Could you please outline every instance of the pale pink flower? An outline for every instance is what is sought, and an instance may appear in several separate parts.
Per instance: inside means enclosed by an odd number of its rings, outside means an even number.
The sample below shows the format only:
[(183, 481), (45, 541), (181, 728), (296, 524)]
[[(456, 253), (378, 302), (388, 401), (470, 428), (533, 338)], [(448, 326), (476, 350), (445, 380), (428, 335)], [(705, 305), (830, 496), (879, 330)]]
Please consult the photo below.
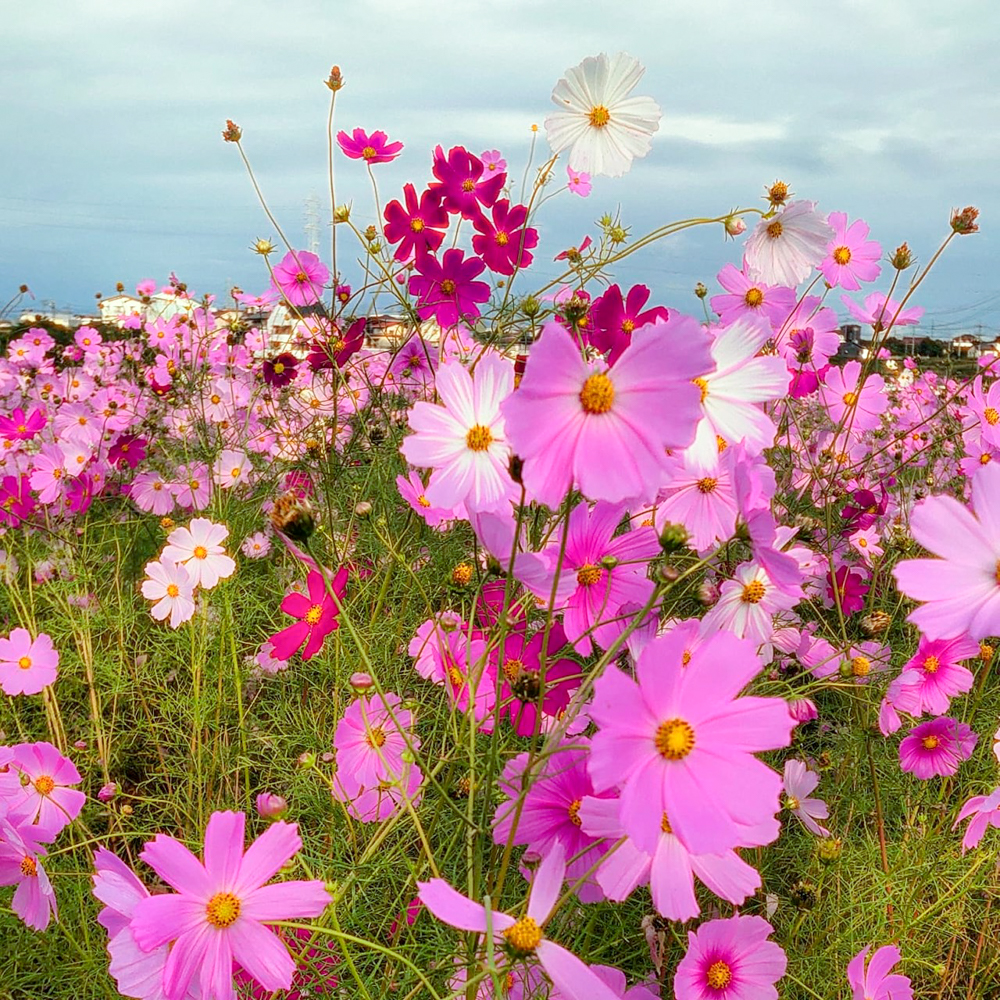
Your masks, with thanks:
[(229, 529), (225, 524), (216, 524), (206, 518), (194, 518), (188, 526), (176, 528), (169, 535), (161, 557), (163, 562), (172, 561), (185, 566), (194, 585), (206, 590), (211, 589), (222, 579), (226, 579), (235, 572), (236, 562), (226, 554), (222, 542), (228, 537)]
[(815, 208), (815, 201), (798, 200), (791, 202), (775, 216), (761, 220), (747, 239), (744, 248), (746, 269), (750, 276), (772, 284), (794, 287), (807, 278), (824, 259), (827, 245), (834, 235), (834, 230)]
[(171, 628), (177, 628), (193, 616), (195, 608), (193, 597), (194, 583), (186, 566), (167, 560), (148, 562), (145, 568), (147, 579), (143, 581), (141, 589), (144, 597), (154, 602), (150, 612), (154, 619), (162, 621), (169, 616)]
[(818, 773), (809, 770), (804, 762), (796, 759), (790, 759), (785, 762), (784, 777), (785, 807), (800, 819), (803, 824), (809, 831), (817, 836), (825, 837), (829, 836), (829, 831), (817, 823), (815, 819), (825, 819), (828, 815), (828, 805), (821, 800), (809, 797), (820, 780)]
[(48, 633), (40, 633), (33, 640), (28, 630), (19, 627), (12, 630), (7, 638), (0, 638), (0, 686), (5, 694), (12, 696), (20, 694), (36, 694), (56, 681), (59, 656)]

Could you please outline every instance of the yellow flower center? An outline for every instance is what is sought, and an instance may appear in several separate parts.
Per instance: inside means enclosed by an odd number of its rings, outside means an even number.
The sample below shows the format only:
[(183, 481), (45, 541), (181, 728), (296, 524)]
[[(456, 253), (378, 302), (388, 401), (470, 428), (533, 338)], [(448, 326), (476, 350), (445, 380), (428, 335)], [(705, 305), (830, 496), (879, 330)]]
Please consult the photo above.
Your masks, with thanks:
[(930, 735), (923, 737), (921, 741), (924, 748), (928, 750), (932, 750), (938, 747), (940, 741), (938, 737), (933, 735)]
[(420, 494), (417, 498), (417, 501), (420, 506), (428, 509), (431, 505), (429, 501), (424, 494)]
[(930, 655), (924, 660), (923, 667), (926, 673), (934, 674), (940, 669), (940, 662), (938, 656)]
[(464, 682), (464, 678), (462, 674), (455, 665), (451, 665), (448, 669), (448, 674), (449, 680), (453, 687), (460, 688)]
[(979, 459), (979, 465), (985, 465), (991, 461), (991, 457), (989, 453), (983, 452)]
[(208, 552), (205, 546), (198, 545), (194, 548), (193, 553), (194, 557), (198, 559), (203, 559), (207, 558)]
[(1000, 420), (1000, 413), (995, 407), (987, 407), (984, 411), (984, 418), (990, 426), (995, 426)]
[(318, 624), (322, 616), (323, 607), (319, 604), (313, 604), (307, 611), (304, 617), (305, 622), (312, 627)]
[(26, 856), (21, 859), (20, 866), (19, 865), (21, 874), (26, 877), (37, 877), (37, 863), (33, 857)]
[(537, 924), (531, 917), (525, 916), (516, 921), (516, 923), (504, 931), (503, 935), (507, 943), (515, 952), (524, 955), (534, 952), (541, 942), (543, 935), (541, 930)]
[(167, 586), (166, 591), (167, 596), (171, 598), (177, 598), (180, 592), (177, 584), (172, 583)]
[(747, 307), (752, 308), (756, 308), (760, 307), (764, 299), (764, 294), (758, 287), (751, 287), (745, 292), (744, 300)]
[(621, 330), (623, 333), (630, 334), (635, 330), (635, 322), (631, 319), (626, 318), (621, 325)]
[(285, 369), (285, 365), (281, 362), (275, 362), (273, 366), (273, 370), (274, 374), (278, 375), (282, 374)]
[(610, 122), (610, 112), (605, 106), (599, 105), (592, 108), (589, 114), (589, 121), (591, 126), (595, 128), (603, 128)]
[(672, 827), (666, 812), (663, 812), (661, 819), (661, 832), (669, 834), (672, 834)]
[(471, 179), (467, 179), (463, 181), (461, 186), (463, 191), (467, 193), (474, 191), (475, 187), (475, 182)]
[(853, 407), (857, 403), (858, 395), (854, 392), (850, 391), (846, 393), (842, 397), (844, 404), (848, 407)]
[(718, 960), (709, 967), (706, 977), (707, 984), (714, 989), (724, 989), (729, 985), (732, 980), (732, 972), (730, 966), (722, 960)]
[(780, 238), (783, 232), (783, 228), (782, 224), (779, 220), (775, 220), (768, 225), (766, 232), (769, 238), (774, 239)]
[(519, 678), (524, 669), (523, 661), (519, 659), (509, 659), (504, 662), (502, 670), (505, 677), (509, 682), (514, 682)]
[(800, 808), (800, 802), (797, 797), (789, 795), (786, 798), (785, 804), (787, 809), (794, 811)]
[(221, 929), (229, 927), (238, 919), (241, 909), (241, 902), (235, 895), (229, 892), (218, 892), (210, 899), (206, 906), (206, 917), (209, 923), (214, 927)]
[(33, 783), (36, 790), (42, 795), (48, 795), (55, 789), (55, 781), (51, 776), (43, 774), (36, 778)]
[(686, 649), (682, 655), (682, 666), (687, 666), (691, 662), (692, 656), (691, 651)]
[(693, 749), (695, 745), (695, 732), (689, 723), (681, 719), (673, 719), (664, 722), (658, 727), (655, 737), (655, 747), (662, 757), (668, 760), (680, 760), (687, 756)]
[(497, 231), (494, 238), (497, 245), (502, 247), (507, 245), (509, 242), (509, 237), (507, 233), (503, 231)]
[(18, 667), (23, 670), (31, 669), (32, 664), (32, 659), (27, 656), (23, 656), (18, 659)]
[(848, 264), (852, 257), (851, 250), (846, 246), (838, 246), (833, 252), (832, 257), (836, 264), (843, 266)]
[(749, 583), (744, 585), (741, 599), (742, 603), (757, 604), (764, 598), (766, 591), (764, 584), (758, 580), (753, 580)]
[(446, 279), (441, 282), (440, 287), (442, 292), (447, 295), (454, 295), (456, 287), (455, 282), (451, 279)]
[(605, 414), (611, 409), (615, 396), (614, 386), (611, 380), (606, 374), (597, 372), (590, 375), (586, 380), (579, 394), (579, 400), (585, 412), (589, 414)]
[(871, 661), (867, 658), (863, 656), (855, 656), (851, 662), (851, 671), (853, 676), (858, 677), (865, 677), (870, 673), (871, 667)]
[(697, 489), (703, 494), (708, 494), (714, 491), (717, 485), (717, 480), (709, 477), (701, 478), (697, 483)]
[(995, 573), (995, 579), (998, 586), (1000, 586), (1000, 559), (997, 562)]
[(467, 448), (473, 451), (478, 452), (484, 451), (488, 449), (494, 440), (489, 427), (477, 424), (470, 428), (466, 436), (466, 442)]
[(579, 585), (584, 586), (591, 586), (599, 582), (602, 576), (602, 568), (593, 564), (588, 563), (581, 566), (577, 573), (577, 580)]
[(295, 276), (295, 281), (300, 284), (308, 281), (308, 275), (303, 271), (298, 271)]
[(372, 159), (377, 155), (375, 150), (372, 146), (367, 146), (363, 148), (362, 153), (363, 158), (368, 159)]
[(410, 222), (410, 228), (412, 232), (416, 233), (420, 233), (424, 228), (424, 223), (421, 219), (417, 218), (413, 218)]
[(571, 823), (578, 828), (582, 826), (582, 821), (579, 817), (579, 811), (581, 804), (581, 799), (576, 799), (568, 806), (568, 812)]
[(367, 732), (365, 737), (365, 741), (371, 748), (381, 747), (386, 743), (386, 737), (382, 727), (375, 727)]
[(709, 393), (709, 387), (706, 379), (700, 377), (694, 379), (693, 382), (700, 390), (700, 403), (704, 403)]
[(473, 567), (467, 563), (461, 563), (456, 565), (452, 572), (452, 579), (454, 583), (461, 585), (466, 585), (471, 581), (473, 573)]

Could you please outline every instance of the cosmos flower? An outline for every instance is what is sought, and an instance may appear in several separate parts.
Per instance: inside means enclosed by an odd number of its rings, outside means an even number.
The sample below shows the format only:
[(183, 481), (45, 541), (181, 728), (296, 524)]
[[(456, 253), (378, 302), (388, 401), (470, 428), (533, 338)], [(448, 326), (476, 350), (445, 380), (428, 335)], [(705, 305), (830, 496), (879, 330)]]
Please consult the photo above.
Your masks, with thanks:
[(784, 779), (785, 807), (795, 815), (811, 833), (817, 836), (825, 837), (829, 836), (829, 831), (817, 823), (815, 819), (825, 819), (828, 815), (828, 805), (821, 800), (809, 797), (821, 778), (817, 773), (808, 769), (804, 761), (790, 759), (785, 762)]
[[(544, 858), (534, 874), (525, 915), (518, 919), (497, 911), (491, 911), (490, 919), (495, 945), (521, 960), (535, 960), (567, 1000), (621, 1000), (590, 968), (576, 956), (546, 937), (544, 927), (559, 895), (566, 873), (565, 853), (561, 845), (555, 845)], [(443, 922), (461, 930), (485, 935), (487, 931), (487, 915), (484, 906), (459, 893), (442, 879), (436, 878), (426, 882), (417, 882), (421, 901), (433, 915)]]
[(787, 965), (786, 955), (779, 945), (767, 939), (774, 929), (763, 917), (738, 914), (728, 919), (713, 920), (699, 926), (697, 930), (688, 932), (688, 950), (676, 969), (673, 984), (676, 1000), (777, 1000), (778, 992), (773, 984), (784, 976)]
[(322, 295), (324, 286), (330, 277), (329, 269), (322, 263), (317, 255), (308, 251), (301, 250), (288, 252), (279, 264), (273, 267), (272, 287), (281, 293), (288, 303), (294, 306), (310, 305), (319, 301)]
[(308, 596), (295, 591), (286, 595), (281, 604), (281, 611), (300, 620), (272, 635), (270, 640), (275, 658), (286, 661), (305, 644), (302, 650), (302, 658), (305, 662), (320, 651), (326, 636), (340, 626), (337, 620), (340, 600), (346, 589), (348, 570), (342, 566), (331, 580), (332, 595), (328, 590), (323, 573), (314, 570), (309, 572), (307, 579)]
[(214, 588), (220, 580), (230, 577), (236, 570), (236, 562), (225, 553), (223, 543), (230, 532), (226, 525), (214, 523), (207, 518), (194, 518), (188, 526), (174, 529), (168, 536), (161, 558), (163, 562), (171, 561), (184, 566), (189, 574), (193, 585), (206, 590)]
[[(407, 740), (402, 731), (412, 727), (412, 712), (401, 707), (401, 699), (392, 692), (370, 698), (362, 697), (352, 702), (338, 724), (334, 734), (333, 744), (337, 751), (338, 774), (348, 773), (357, 784), (368, 787), (377, 786), (380, 782), (397, 780), (404, 772), (403, 755), (408, 751)], [(409, 734), (411, 750), (417, 750), (421, 743), (417, 736)]]
[(934, 776), (950, 776), (956, 773), (960, 764), (970, 757), (979, 738), (968, 725), (945, 716), (923, 723), (913, 728), (901, 742), (899, 750), (900, 765), (903, 771), (912, 773), (921, 780), (926, 780)]
[(584, 59), (579, 65), (569, 68), (553, 89), (552, 100), (560, 110), (545, 119), (546, 136), (553, 151), (557, 154), (569, 149), (568, 160), (570, 167), (594, 175), (621, 176), (629, 169), (634, 158), (646, 156), (650, 148), (652, 135), (657, 131), (662, 113), (653, 98), (628, 96), (644, 74), (644, 69), (637, 60), (625, 53), (619, 53), (612, 57), (602, 54)]
[(868, 240), (869, 228), (863, 220), (857, 220), (848, 227), (846, 212), (831, 212), (826, 220), (833, 229), (833, 236), (827, 246), (827, 255), (819, 266), (827, 283), (834, 287), (839, 286), (848, 291), (859, 291), (861, 281), (868, 282), (876, 280), (881, 270), (878, 261), (881, 255), (881, 247), (878, 242)]
[(0, 774), (0, 804), (5, 805), (11, 819), (23, 829), (25, 824), (30, 824), (38, 839), (48, 842), (54, 840), (60, 831), (80, 814), (86, 799), (85, 793), (72, 786), (79, 785), (82, 779), (77, 767), (52, 744), (41, 742), (17, 744), (12, 748), (13, 758), (8, 769)]
[(801, 200), (790, 202), (775, 216), (762, 219), (747, 238), (744, 248), (746, 270), (750, 277), (772, 284), (793, 288), (806, 279), (824, 259), (827, 245), (834, 235), (834, 230), (815, 209), (815, 202)]
[(529, 267), (534, 257), (529, 251), (538, 244), (538, 230), (526, 226), (527, 208), (521, 204), (511, 207), (508, 199), (497, 200), (492, 208), (491, 217), (483, 213), (473, 221), (476, 234), (472, 238), (472, 249), (481, 256), (490, 270), (498, 274), (513, 275), (516, 269)]
[(623, 351), (630, 343), (634, 331), (657, 320), (669, 321), (669, 310), (659, 305), (642, 311), (650, 296), (650, 289), (644, 285), (636, 285), (630, 288), (624, 299), (619, 285), (613, 284), (603, 294), (593, 301), (590, 309), (587, 339), (597, 351), (608, 354), (608, 365), (614, 365)]
[(1000, 788), (996, 788), (988, 795), (973, 796), (964, 803), (953, 825), (953, 829), (966, 819), (972, 818), (963, 837), (962, 846), (963, 853), (970, 849), (977, 847), (988, 827), (1000, 828)]
[(276, 388), (281, 388), (291, 383), (296, 378), (298, 360), (293, 354), (285, 352), (280, 354), (273, 358), (266, 359), (262, 365), (263, 377), (267, 384)]
[(503, 405), (511, 447), (523, 461), (522, 478), (528, 490), (541, 502), (555, 508), (575, 484), (588, 499), (615, 502), (654, 495), (663, 477), (666, 449), (683, 447), (691, 442), (698, 413), (698, 390), (692, 380), (705, 374), (710, 366), (707, 341), (696, 322), (680, 316), (666, 324), (659, 320), (636, 331), (613, 368), (585, 361), (571, 334), (556, 321), (546, 324), (529, 357), (521, 384)]
[(234, 994), (232, 979), (234, 960), (267, 990), (289, 989), (296, 964), (283, 943), (263, 922), (320, 916), (331, 897), (321, 881), (292, 881), (267, 884), (302, 847), (296, 824), (276, 821), (244, 852), (244, 813), (214, 812), (205, 830), (204, 863), (173, 837), (161, 834), (146, 844), (140, 856), (176, 892), (144, 897), (135, 902), (130, 928), (141, 951), (148, 952), (173, 942), (163, 970), (163, 989), (167, 1000), (183, 1000), (194, 981), (204, 1000), (232, 1000)]
[(432, 171), (437, 181), (429, 184), (429, 191), (440, 200), (448, 212), (461, 214), (464, 218), (472, 220), (478, 218), (484, 208), (489, 208), (493, 206), (503, 187), (506, 175), (501, 172), (487, 170), (484, 162), (461, 146), (452, 147), (446, 158), (441, 145), (435, 148)]
[(866, 963), (871, 946), (862, 949), (849, 963), (846, 971), (848, 980), (852, 990), (852, 1000), (913, 1000), (913, 993), (909, 978), (900, 974), (890, 974), (892, 969), (901, 959), (900, 950), (895, 946), (883, 946), (874, 952)]
[(885, 391), (885, 382), (881, 375), (874, 372), (864, 373), (860, 361), (849, 361), (841, 368), (833, 365), (826, 371), (823, 382), (819, 388), (820, 398), (834, 424), (838, 426), (842, 424), (851, 432), (856, 433), (878, 427), (881, 415), (889, 408), (890, 400)]
[(29, 695), (36, 694), (55, 682), (58, 670), (59, 655), (47, 633), (39, 633), (34, 640), (26, 628), (19, 627), (13, 629), (6, 638), (0, 638), (0, 686), (5, 694), (12, 696), (23, 694)]
[(753, 279), (744, 271), (740, 271), (732, 264), (728, 264), (717, 274), (717, 279), (728, 294), (713, 296), (710, 301), (711, 307), (719, 316), (724, 327), (741, 320), (760, 323), (778, 329), (796, 304), (795, 290), (778, 285), (772, 285)]
[(185, 565), (162, 559), (146, 563), (145, 572), (147, 577), (140, 586), (143, 596), (154, 602), (150, 612), (154, 619), (161, 621), (169, 616), (171, 628), (175, 629), (192, 618), (195, 608), (193, 597), (194, 581)]
[(477, 257), (465, 258), (462, 250), (454, 248), (446, 250), (440, 261), (431, 255), (423, 255), (416, 260), (417, 273), (409, 279), (409, 292), (418, 297), (417, 312), (421, 319), (434, 318), (439, 325), (446, 328), (454, 327), (462, 321), (478, 318), (480, 314), (477, 304), (489, 300), (490, 286), (485, 282), (473, 280), (486, 268), (484, 262)]
[(383, 213), (386, 223), (383, 231), (389, 244), (399, 244), (394, 255), (397, 261), (406, 261), (425, 253), (435, 253), (441, 244), (448, 225), (448, 215), (441, 203), (440, 197), (430, 190), (422, 192), (418, 201), (414, 185), (407, 183), (403, 188), (405, 208), (397, 199), (386, 205)]
[(40, 859), (46, 853), (38, 839), (39, 834), (35, 827), (15, 826), (0, 814), (0, 886), (17, 885), (11, 904), (12, 911), (30, 928), (41, 931), (47, 927), (52, 915), (58, 915), (56, 897), (50, 880)]
[(337, 132), (337, 142), (344, 154), (353, 159), (362, 159), (369, 164), (390, 162), (396, 158), (403, 149), (403, 143), (398, 141), (389, 143), (387, 134), (382, 131), (374, 131), (370, 135), (358, 126), (349, 137), (345, 131)]
[(567, 187), (573, 193), (581, 197), (588, 197), (592, 190), (591, 175), (584, 171), (575, 170), (571, 167), (567, 165)]

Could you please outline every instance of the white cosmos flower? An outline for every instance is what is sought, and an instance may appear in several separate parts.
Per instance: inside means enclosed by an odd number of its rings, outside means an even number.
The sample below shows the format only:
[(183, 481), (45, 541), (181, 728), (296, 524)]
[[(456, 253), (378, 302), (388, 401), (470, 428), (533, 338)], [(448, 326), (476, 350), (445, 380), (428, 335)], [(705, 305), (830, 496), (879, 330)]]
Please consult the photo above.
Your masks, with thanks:
[(546, 136), (554, 153), (569, 149), (569, 167), (594, 175), (620, 176), (629, 170), (633, 158), (644, 156), (649, 151), (652, 135), (657, 131), (662, 112), (652, 97), (628, 97), (642, 76), (645, 70), (637, 60), (623, 52), (611, 57), (603, 53), (598, 56), (587, 57), (577, 66), (569, 69), (553, 90), (552, 100), (561, 110), (545, 119)]
[(827, 245), (834, 235), (833, 229), (822, 215), (815, 210), (815, 202), (800, 200), (789, 203), (778, 215), (761, 220), (747, 239), (744, 249), (746, 268), (751, 279), (769, 284), (795, 287), (810, 275), (825, 257)]

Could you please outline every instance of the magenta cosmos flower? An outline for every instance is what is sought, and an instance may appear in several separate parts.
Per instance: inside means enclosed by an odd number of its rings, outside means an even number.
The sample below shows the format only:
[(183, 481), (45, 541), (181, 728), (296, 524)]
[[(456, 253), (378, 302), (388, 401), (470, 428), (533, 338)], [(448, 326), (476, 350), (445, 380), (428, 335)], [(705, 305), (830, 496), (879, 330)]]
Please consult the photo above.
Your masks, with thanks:
[(12, 410), (11, 416), (0, 416), (0, 436), (9, 441), (21, 440), (25, 441), (33, 439), (47, 424), (47, 416), (43, 410), (38, 408), (33, 409), (30, 414), (26, 414), (24, 409), (17, 407)]
[(307, 578), (308, 596), (295, 591), (285, 596), (280, 610), (300, 620), (270, 637), (274, 656), (286, 661), (306, 643), (302, 651), (302, 658), (305, 662), (320, 651), (326, 636), (340, 626), (337, 620), (340, 600), (346, 589), (348, 570), (342, 566), (331, 580), (331, 588), (336, 596), (336, 600), (327, 587), (323, 573), (311, 570)]
[(863, 220), (857, 220), (848, 227), (846, 212), (831, 212), (826, 220), (833, 229), (833, 237), (827, 245), (827, 255), (819, 266), (827, 283), (831, 286), (839, 286), (848, 291), (860, 290), (860, 281), (869, 282), (877, 279), (881, 270), (878, 260), (881, 254), (881, 247), (878, 242), (868, 240), (869, 227)]
[(913, 774), (923, 781), (935, 776), (949, 776), (956, 773), (961, 763), (970, 757), (979, 738), (967, 724), (948, 717), (939, 717), (914, 727), (901, 742), (899, 750), (900, 764), (902, 770)]
[(941, 715), (948, 711), (951, 698), (971, 690), (974, 682), (973, 672), (961, 665), (960, 661), (978, 657), (980, 652), (979, 644), (966, 635), (949, 640), (932, 640), (922, 635), (916, 653), (903, 667), (900, 676), (890, 685), (889, 696), (895, 708), (916, 718), (924, 714)]
[(16, 827), (0, 814), (0, 886), (17, 885), (11, 904), (12, 911), (30, 928), (40, 931), (46, 928), (52, 915), (58, 916), (55, 892), (40, 859), (46, 853), (39, 841), (39, 831), (32, 827)]
[(405, 261), (422, 254), (436, 252), (444, 238), (444, 231), (448, 225), (448, 216), (438, 197), (430, 190), (423, 191), (418, 201), (414, 185), (407, 183), (403, 188), (405, 207), (396, 199), (386, 206), (383, 214), (386, 221), (384, 231), (387, 241), (391, 244), (399, 243), (394, 255), (396, 260)]
[(1000, 466), (990, 464), (979, 469), (973, 477), (971, 511), (952, 497), (941, 495), (927, 498), (915, 506), (910, 519), (911, 530), (918, 543), (940, 559), (923, 558), (901, 561), (893, 571), (900, 593), (924, 603), (907, 617), (930, 639), (953, 638), (968, 632), (975, 641), (1000, 633)]
[(173, 837), (161, 834), (145, 846), (140, 856), (176, 893), (145, 897), (136, 901), (131, 926), (136, 943), (146, 952), (174, 942), (163, 971), (163, 990), (168, 1000), (182, 1000), (196, 977), (204, 1000), (235, 1000), (232, 977), (234, 960), (265, 988), (272, 990), (289, 989), (296, 964), (281, 940), (263, 922), (320, 916), (331, 898), (321, 881), (296, 881), (266, 884), (303, 846), (295, 823), (275, 822), (244, 852), (245, 815), (233, 812), (214, 812), (205, 829), (204, 863)]
[(779, 945), (767, 939), (774, 929), (763, 917), (738, 915), (725, 920), (713, 920), (688, 933), (688, 951), (677, 967), (673, 983), (676, 1000), (776, 1000), (778, 993), (774, 984), (784, 976), (787, 965), (786, 955)]
[(477, 364), (473, 375), (457, 360), (446, 362), (438, 371), (436, 387), (443, 406), (419, 400), (408, 413), (409, 426), (415, 433), (405, 438), (401, 446), (402, 455), (415, 466), (434, 469), (426, 490), (426, 499), (431, 506), (452, 510), (464, 503), (472, 511), (496, 510), (514, 495), (514, 484), (508, 472), (509, 448), (501, 403), (513, 392), (513, 370), (510, 364), (496, 355), (487, 354)]
[(476, 257), (465, 258), (462, 250), (454, 248), (446, 250), (441, 260), (429, 255), (418, 257), (416, 264), (417, 274), (409, 279), (409, 292), (418, 297), (417, 312), (421, 319), (434, 318), (440, 326), (448, 328), (456, 326), (461, 320), (478, 318), (480, 313), (476, 304), (489, 300), (490, 288), (488, 283), (474, 280), (485, 268), (483, 261)]
[(634, 331), (657, 320), (668, 321), (670, 312), (666, 307), (658, 306), (642, 311), (650, 296), (649, 287), (642, 285), (633, 286), (624, 299), (619, 285), (613, 284), (592, 303), (589, 318), (590, 322), (588, 336), (589, 343), (600, 352), (607, 354), (609, 364), (614, 365), (621, 354), (630, 343)]
[(875, 951), (865, 967), (867, 957), (871, 947), (867, 946), (852, 959), (847, 968), (847, 978), (852, 990), (852, 1000), (914, 1000), (909, 978), (900, 974), (890, 974), (892, 969), (901, 959), (900, 950), (894, 946), (884, 946)]
[(389, 143), (387, 134), (382, 131), (374, 131), (370, 135), (363, 129), (359, 127), (354, 129), (350, 137), (344, 130), (337, 133), (337, 141), (343, 153), (348, 157), (354, 159), (362, 159), (369, 164), (390, 162), (396, 158), (403, 149), (403, 143), (398, 141)]
[(689, 635), (685, 630), (654, 639), (641, 651), (636, 668), (637, 682), (610, 664), (595, 685), (591, 716), (600, 728), (592, 740), (590, 770), (596, 791), (621, 786), (621, 823), (643, 851), (654, 854), (664, 813), (681, 842), (693, 853), (718, 853), (740, 844), (745, 827), (774, 822), (782, 786), (781, 777), (752, 754), (788, 745), (795, 723), (784, 700), (737, 696), (762, 668), (752, 646), (726, 631), (705, 638), (693, 652), (687, 648)]
[(0, 639), (0, 686), (5, 694), (12, 696), (20, 694), (37, 694), (56, 680), (59, 657), (50, 636), (41, 632), (34, 640), (26, 629), (18, 627), (12, 630), (7, 638)]
[(667, 324), (660, 321), (638, 330), (613, 367), (585, 362), (571, 334), (557, 322), (547, 323), (529, 358), (520, 387), (503, 405), (511, 445), (523, 461), (523, 481), (530, 492), (543, 503), (555, 508), (574, 484), (590, 499), (614, 502), (655, 495), (662, 479), (667, 449), (690, 445), (699, 413), (699, 391), (693, 380), (705, 374), (711, 366), (708, 341), (696, 321), (680, 316)]
[(300, 250), (287, 253), (280, 263), (273, 268), (272, 286), (283, 295), (290, 304), (295, 306), (310, 305), (319, 301), (322, 295), (324, 286), (330, 277), (330, 272), (315, 253)]
[(492, 219), (482, 214), (473, 221), (477, 233), (472, 238), (473, 250), (481, 256), (490, 270), (498, 274), (513, 275), (516, 269), (530, 266), (534, 257), (529, 251), (538, 244), (538, 230), (526, 227), (527, 209), (524, 205), (510, 206), (509, 200), (503, 199), (496, 202), (492, 209)]
[(484, 208), (489, 208), (493, 206), (503, 187), (506, 173), (486, 170), (483, 161), (462, 147), (453, 147), (446, 157), (440, 145), (435, 148), (432, 170), (437, 182), (429, 185), (429, 190), (441, 199), (447, 212), (458, 213), (469, 220), (478, 218)]
[[(565, 854), (561, 845), (556, 844), (542, 861), (533, 877), (526, 914), (519, 918), (495, 911), (491, 911), (491, 924), (495, 945), (504, 950), (513, 960), (536, 960), (554, 985), (569, 1000), (619, 1000), (618, 996), (581, 960), (566, 949), (545, 937), (544, 926), (559, 896), (566, 872)], [(441, 921), (459, 929), (485, 935), (487, 931), (487, 916), (484, 906), (459, 893), (442, 879), (433, 879), (428, 882), (418, 882), (420, 899), (430, 912)]]

